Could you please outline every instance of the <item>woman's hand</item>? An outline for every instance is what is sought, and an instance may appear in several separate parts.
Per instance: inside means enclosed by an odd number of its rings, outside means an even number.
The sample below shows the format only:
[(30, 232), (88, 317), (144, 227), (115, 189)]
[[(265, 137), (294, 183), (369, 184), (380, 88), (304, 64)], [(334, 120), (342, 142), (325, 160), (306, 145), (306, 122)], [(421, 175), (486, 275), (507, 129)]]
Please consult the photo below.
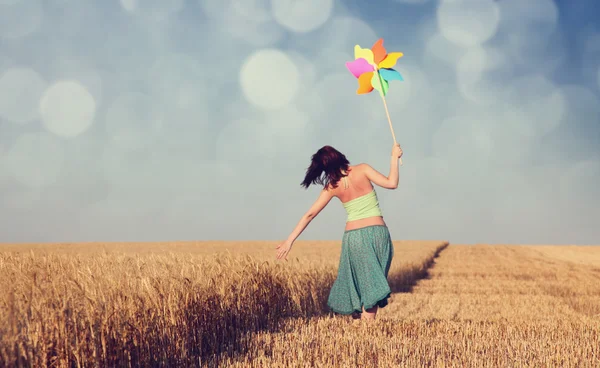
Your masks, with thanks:
[(392, 152), (392, 156), (400, 159), (402, 157), (403, 153), (402, 148), (401, 150), (400, 144), (395, 144), (393, 147)]
[(286, 240), (278, 245), (275, 249), (278, 249), (277, 257), (275, 258), (279, 259), (284, 258), (287, 262), (287, 256), (290, 251), (292, 247), (293, 243)]

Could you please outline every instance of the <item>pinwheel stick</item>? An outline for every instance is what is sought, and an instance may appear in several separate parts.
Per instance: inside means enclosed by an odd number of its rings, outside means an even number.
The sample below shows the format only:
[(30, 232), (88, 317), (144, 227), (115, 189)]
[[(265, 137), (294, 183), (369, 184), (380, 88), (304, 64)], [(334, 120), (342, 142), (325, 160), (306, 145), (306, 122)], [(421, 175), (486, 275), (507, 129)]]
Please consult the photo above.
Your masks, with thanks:
[[(385, 97), (384, 92), (383, 94), (384, 89), (380, 74), (379, 74), (377, 70), (375, 70), (375, 73), (377, 73), (380, 86), (382, 94), (381, 92), (380, 94), (382, 98), (386, 114), (390, 128), (394, 142), (394, 144), (398, 144), (397, 143), (390, 116)], [(399, 160), (401, 166), (403, 165), (402, 158), (400, 158), (400, 162)]]

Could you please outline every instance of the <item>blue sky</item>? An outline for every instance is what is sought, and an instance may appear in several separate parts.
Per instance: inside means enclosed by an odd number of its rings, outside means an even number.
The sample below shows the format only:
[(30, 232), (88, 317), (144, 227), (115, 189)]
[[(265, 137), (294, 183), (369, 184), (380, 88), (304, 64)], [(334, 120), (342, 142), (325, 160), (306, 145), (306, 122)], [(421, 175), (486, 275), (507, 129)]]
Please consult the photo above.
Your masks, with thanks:
[[(455, 243), (600, 244), (600, 23), (600, 6), (595, 1), (507, 0), (388, 0), (371, 3), (355, 0), (123, 0), (0, 0), (0, 242), (127, 241), (285, 239), (318, 195), (319, 188), (301, 189), (300, 184), (312, 153), (327, 143), (344, 152), (353, 165), (364, 161), (387, 175), (392, 140), (381, 99), (375, 94), (356, 96), (356, 80), (343, 65), (352, 60), (355, 43), (368, 48), (381, 36), (388, 51), (402, 51), (405, 55), (396, 66), (407, 80), (392, 83), (387, 99), (396, 136), (405, 151), (398, 190), (378, 189), (382, 210), (394, 239), (443, 239)], [(340, 240), (344, 228), (345, 211), (335, 198), (299, 238)]]

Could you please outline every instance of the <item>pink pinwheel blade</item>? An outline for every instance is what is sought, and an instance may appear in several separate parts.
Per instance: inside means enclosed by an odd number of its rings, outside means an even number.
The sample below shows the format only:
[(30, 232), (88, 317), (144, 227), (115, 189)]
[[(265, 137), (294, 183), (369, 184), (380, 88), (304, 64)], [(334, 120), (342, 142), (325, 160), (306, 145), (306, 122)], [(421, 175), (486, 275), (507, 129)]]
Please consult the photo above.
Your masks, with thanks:
[(367, 72), (371, 72), (374, 71), (374, 67), (370, 64), (363, 58), (359, 58), (351, 62), (347, 62), (346, 65), (350, 72), (357, 78), (362, 74)]

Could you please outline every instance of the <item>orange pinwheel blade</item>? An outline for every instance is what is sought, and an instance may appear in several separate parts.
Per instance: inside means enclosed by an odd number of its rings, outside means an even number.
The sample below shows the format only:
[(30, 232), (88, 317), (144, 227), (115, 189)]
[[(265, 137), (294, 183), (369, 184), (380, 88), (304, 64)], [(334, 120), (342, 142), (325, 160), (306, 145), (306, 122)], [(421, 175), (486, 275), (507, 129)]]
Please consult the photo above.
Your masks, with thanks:
[(378, 63), (378, 68), (382, 68), (389, 69), (394, 67), (398, 59), (402, 57), (404, 53), (400, 52), (392, 52), (387, 55), (382, 61)]
[(387, 55), (387, 51), (383, 45), (383, 39), (381, 38), (373, 45), (372, 50), (374, 57), (374, 63), (378, 65), (379, 63), (385, 59)]
[(357, 90), (357, 94), (365, 94), (370, 93), (374, 89), (371, 82), (372, 78), (373, 78), (374, 72), (368, 72), (361, 74), (358, 79), (358, 82), (359, 86)]

